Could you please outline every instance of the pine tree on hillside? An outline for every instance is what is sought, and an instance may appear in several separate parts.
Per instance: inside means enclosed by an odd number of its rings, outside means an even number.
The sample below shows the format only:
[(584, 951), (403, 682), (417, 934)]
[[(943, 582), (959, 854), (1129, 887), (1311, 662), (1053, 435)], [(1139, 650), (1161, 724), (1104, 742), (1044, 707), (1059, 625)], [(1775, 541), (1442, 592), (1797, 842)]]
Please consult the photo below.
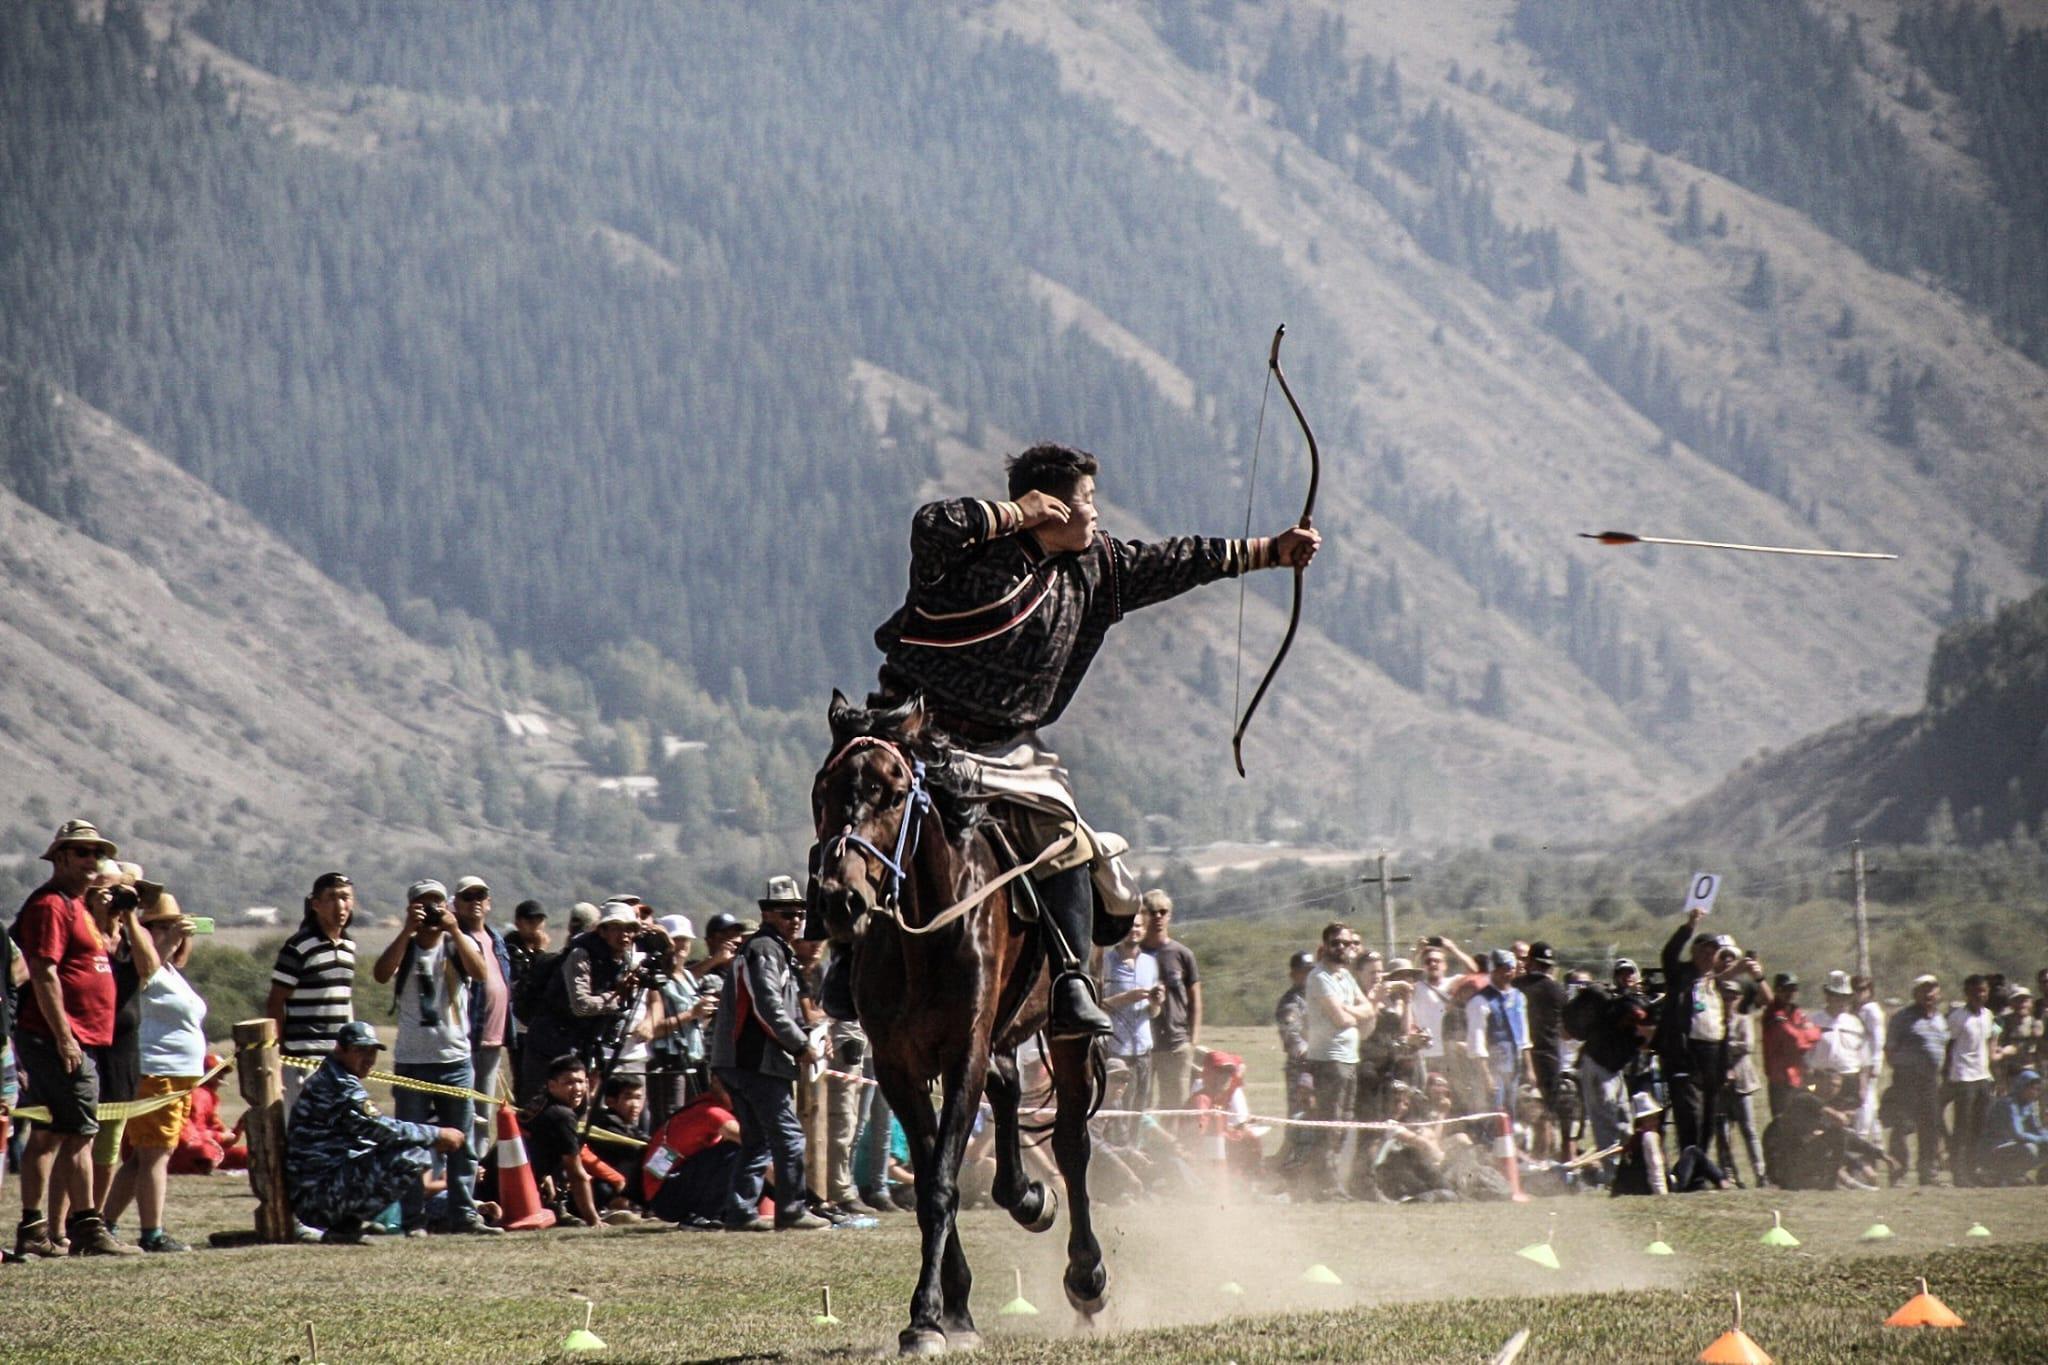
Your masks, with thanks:
[(1907, 375), (1902, 360), (1894, 358), (1890, 370), (1880, 423), (1881, 430), (1887, 439), (1903, 447), (1912, 448), (1918, 445), (1916, 388)]
[(1566, 181), (1568, 188), (1583, 196), (1588, 190), (1588, 172), (1582, 152), (1575, 151)]
[(1767, 311), (1775, 306), (1778, 295), (1778, 284), (1767, 253), (1759, 253), (1752, 274), (1741, 295), (1741, 299), (1745, 306), (1758, 311)]
[(2036, 528), (2028, 561), (2028, 570), (2038, 576), (2048, 578), (2048, 503), (2044, 503)]

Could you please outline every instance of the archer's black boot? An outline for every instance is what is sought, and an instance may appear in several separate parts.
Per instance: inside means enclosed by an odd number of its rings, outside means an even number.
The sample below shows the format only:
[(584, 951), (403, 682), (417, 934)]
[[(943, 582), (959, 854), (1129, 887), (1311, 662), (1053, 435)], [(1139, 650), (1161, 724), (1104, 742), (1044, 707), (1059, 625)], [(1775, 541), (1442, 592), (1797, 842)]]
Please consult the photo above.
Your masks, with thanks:
[(1047, 1033), (1053, 1039), (1102, 1036), (1112, 1033), (1113, 1025), (1097, 999), (1094, 985), (1082, 969), (1083, 955), (1091, 943), (1090, 926), (1093, 910), (1093, 888), (1088, 867), (1083, 865), (1036, 882), (1048, 955), (1055, 968)]

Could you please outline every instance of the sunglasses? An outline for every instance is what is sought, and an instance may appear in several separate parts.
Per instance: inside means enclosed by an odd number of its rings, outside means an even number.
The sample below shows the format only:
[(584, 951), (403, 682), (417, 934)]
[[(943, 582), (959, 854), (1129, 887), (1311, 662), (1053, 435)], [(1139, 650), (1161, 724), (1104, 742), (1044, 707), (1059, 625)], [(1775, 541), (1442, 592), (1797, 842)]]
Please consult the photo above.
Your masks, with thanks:
[(456, 898), (460, 901), (481, 901), (489, 899), (490, 892), (482, 890), (470, 890), (462, 893)]

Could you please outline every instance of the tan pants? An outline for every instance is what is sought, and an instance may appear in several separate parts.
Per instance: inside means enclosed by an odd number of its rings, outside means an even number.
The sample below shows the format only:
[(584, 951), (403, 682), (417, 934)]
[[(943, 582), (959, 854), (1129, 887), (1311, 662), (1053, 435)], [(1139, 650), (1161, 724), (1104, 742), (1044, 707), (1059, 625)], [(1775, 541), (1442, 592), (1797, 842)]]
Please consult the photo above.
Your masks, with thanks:
[[(858, 1128), (863, 1082), (829, 1075), (825, 1079), (827, 1094), (825, 1185), (817, 1187), (823, 1197), (836, 1204), (850, 1204), (858, 1197), (852, 1174), (852, 1156)], [(859, 1075), (866, 1052), (866, 1036), (858, 1023), (835, 1021), (830, 1028), (833, 1070)]]

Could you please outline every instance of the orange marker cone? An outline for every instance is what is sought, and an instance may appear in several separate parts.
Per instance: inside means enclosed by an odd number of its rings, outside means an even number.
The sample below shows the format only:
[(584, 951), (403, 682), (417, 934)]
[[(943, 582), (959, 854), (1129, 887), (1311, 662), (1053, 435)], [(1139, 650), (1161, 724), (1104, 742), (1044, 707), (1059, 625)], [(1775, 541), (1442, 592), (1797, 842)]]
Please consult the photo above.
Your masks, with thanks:
[(1964, 1321), (1928, 1290), (1926, 1278), (1920, 1278), (1921, 1291), (1884, 1321), (1886, 1326), (1905, 1327), (1959, 1328), (1965, 1325)]
[(538, 1230), (554, 1226), (557, 1220), (554, 1212), (542, 1205), (516, 1118), (510, 1104), (498, 1105), (496, 1156), (497, 1160), (499, 1201), (503, 1211), (500, 1225), (507, 1230)]
[(1706, 1365), (1774, 1365), (1773, 1359), (1743, 1331), (1741, 1324), (1741, 1298), (1738, 1290), (1734, 1297), (1735, 1310), (1733, 1325), (1695, 1358)]

